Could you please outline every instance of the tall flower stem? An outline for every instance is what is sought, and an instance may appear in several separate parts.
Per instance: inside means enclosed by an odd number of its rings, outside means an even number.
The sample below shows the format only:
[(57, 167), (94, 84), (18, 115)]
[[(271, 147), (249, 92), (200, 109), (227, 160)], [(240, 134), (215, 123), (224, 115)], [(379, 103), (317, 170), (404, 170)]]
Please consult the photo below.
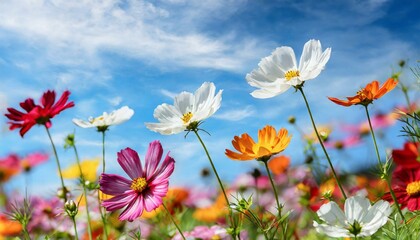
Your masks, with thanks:
[[(204, 143), (198, 133), (198, 129), (194, 129), (193, 131), (197, 137), (199, 141), (204, 149), (210, 163), (213, 171), (217, 179), (223, 194), (226, 202), (228, 206), (231, 223), (233, 223), (235, 226), (232, 227), (236, 228), (236, 225), (233, 218), (233, 214), (232, 210), (230, 206), (230, 202), (229, 201), (225, 190), (222, 182), (218, 174), (210, 155)], [(236, 236), (232, 236), (234, 237), (235, 240), (236, 238)], [(236, 229), (235, 230), (236, 232)]]
[(79, 168), (81, 180), (82, 182), (83, 192), (85, 197), (85, 201), (87, 218), (87, 227), (89, 240), (92, 240), (92, 236), (91, 223), (90, 215), (88, 205), (88, 197), (87, 192), (84, 175), (83, 175), (81, 166), (80, 161), (80, 160), (76, 146), (73, 143), (73, 147), (75, 154), (77, 163)]
[(105, 159), (105, 131), (101, 131), (102, 133), (102, 148), (103, 162), (103, 166), (102, 173), (105, 173), (105, 166), (106, 168)]
[[(277, 190), (275, 185), (267, 163), (268, 159), (266, 160), (262, 160), (263, 164), (264, 163), (270, 182), (272, 186), (275, 197), (276, 202), (278, 211), (278, 219), (281, 219), (282, 217), (282, 208), (279, 201), (278, 196)], [(285, 236), (285, 229), (283, 226), (283, 222), (280, 222), (280, 224), (282, 224), (281, 230), (283, 235), (284, 238)]]
[(75, 219), (75, 217), (71, 217), (74, 227), (75, 235), (75, 239), (78, 240), (79, 239), (77, 229), (77, 225)]
[[(376, 139), (372, 125), (367, 105), (365, 105), (365, 108), (368, 121), (370, 129), (371, 134), (373, 141), (378, 162), (382, 172), (384, 172), (386, 171), (382, 171), (383, 169), (377, 144)], [(406, 222), (405, 218), (398, 203), (397, 199), (391, 185), (390, 178), (387, 176), (385, 176), (387, 184), (390, 190), (390, 193), (396, 206), (398, 211), (402, 218), (404, 222)]]
[(53, 151), (56, 161), (58, 169), (61, 182), (63, 194), (64, 202), (68, 201), (67, 200), (67, 191), (64, 184), (64, 180), (63, 180), (61, 168), (58, 156), (57, 151), (48, 128), (46, 125), (44, 125), (51, 143), (53, 150)]
[(185, 236), (184, 236), (182, 231), (178, 225), (170, 212), (167, 208), (163, 202), (162, 205), (166, 211), (170, 218), (173, 223), (184, 240), (186, 239)]
[(316, 127), (312, 114), (310, 109), (309, 104), (303, 91), (302, 86), (296, 88), (301, 92), (301, 93), (304, 99), (310, 118), (315, 132), (318, 140), (321, 146), (326, 157), (334, 177), (345, 200), (347, 197), (341, 184), (338, 178), (331, 161), (329, 156), (324, 145), (322, 140)]
[(278, 210), (280, 217), (281, 215), (281, 206), (279, 201), (278, 196), (277, 190), (272, 178), (272, 176), (268, 167), (267, 161), (265, 160), (261, 161), (263, 162), (269, 178), (270, 182), (272, 186), (275, 197), (276, 203)]
[[(98, 190), (98, 194), (99, 212), (100, 210), (101, 217), (103, 224), (104, 233), (105, 239), (108, 239), (107, 220), (106, 217), (106, 211), (103, 211), (101, 204), (100, 193), (99, 188)], [(106, 128), (104, 129), (97, 130), (101, 132), (102, 132), (102, 150), (103, 162), (103, 166), (102, 173), (105, 173), (105, 166), (106, 168), (105, 161), (105, 134)]]

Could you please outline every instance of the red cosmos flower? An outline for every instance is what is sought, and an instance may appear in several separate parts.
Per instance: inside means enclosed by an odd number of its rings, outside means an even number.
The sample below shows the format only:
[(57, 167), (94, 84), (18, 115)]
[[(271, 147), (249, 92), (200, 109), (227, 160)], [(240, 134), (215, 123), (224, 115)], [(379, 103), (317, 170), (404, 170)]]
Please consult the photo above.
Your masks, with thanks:
[(29, 131), (35, 124), (39, 124), (44, 125), (49, 129), (53, 123), (49, 120), (62, 111), (66, 109), (74, 106), (74, 102), (67, 102), (69, 97), (70, 93), (69, 91), (65, 91), (57, 102), (55, 102), (56, 95), (54, 91), (49, 90), (44, 93), (40, 100), (42, 105), (36, 105), (31, 97), (25, 100), (26, 101), (20, 103), (20, 105), (26, 112), (22, 112), (14, 108), (9, 108), (7, 109), (9, 113), (5, 114), (6, 117), (12, 121), (9, 122), (10, 126), (9, 129), (13, 130), (20, 127), (20, 135), (23, 137), (27, 131)]
[(411, 169), (415, 168), (420, 169), (420, 164), (419, 153), (420, 143), (418, 142), (406, 142), (403, 149), (394, 149), (392, 152), (393, 161), (395, 162), (397, 166), (397, 170), (400, 169)]
[[(395, 193), (398, 203), (401, 204), (401, 208), (407, 207), (411, 211), (420, 210), (420, 168), (415, 169), (410, 169), (412, 170), (402, 169), (394, 172), (393, 176), (393, 180), (392, 187)], [(383, 199), (392, 202), (393, 200), (389, 192), (384, 195)]]

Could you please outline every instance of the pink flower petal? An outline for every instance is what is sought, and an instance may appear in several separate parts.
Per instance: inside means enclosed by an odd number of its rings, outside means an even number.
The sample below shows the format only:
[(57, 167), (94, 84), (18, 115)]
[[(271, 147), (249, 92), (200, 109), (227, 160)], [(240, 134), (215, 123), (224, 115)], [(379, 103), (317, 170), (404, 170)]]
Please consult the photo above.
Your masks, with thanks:
[(141, 164), (140, 159), (137, 152), (130, 148), (125, 148), (127, 149), (122, 150), (117, 154), (117, 158), (118, 162), (123, 169), (130, 177), (130, 178), (135, 179), (143, 176), (143, 170)]
[(130, 202), (134, 200), (138, 195), (135, 191), (131, 191), (120, 195), (114, 196), (113, 198), (105, 200), (102, 202), (102, 206), (104, 206), (105, 207), (107, 211), (114, 211), (122, 208), (126, 206), (128, 202)]
[(165, 197), (168, 191), (169, 182), (167, 181), (163, 182), (161, 182), (157, 185), (150, 184), (149, 187), (151, 192), (155, 195), (161, 197)]
[(154, 173), (151, 177), (147, 179), (150, 182), (160, 181), (167, 180), (172, 173), (173, 173), (174, 169), (175, 160), (171, 157), (169, 156), (169, 152), (161, 165)]
[(144, 194), (143, 195), (144, 199), (143, 197), (144, 208), (149, 212), (155, 209), (161, 205), (162, 203), (162, 198), (158, 196), (154, 195), (155, 194), (151, 191), (149, 191)]
[(139, 217), (143, 212), (144, 208), (144, 205), (142, 204), (143, 200), (142, 195), (138, 195), (134, 200), (132, 200), (125, 210), (120, 214), (119, 219), (120, 220), (127, 220), (131, 222), (132, 221)]
[(129, 190), (131, 185), (131, 180), (129, 180), (125, 178), (118, 175), (112, 174), (102, 174), (99, 181), (100, 186), (100, 190), (106, 194), (113, 195), (117, 195), (122, 194)]
[(145, 158), (145, 176), (149, 176), (153, 175), (162, 157), (163, 151), (162, 147), (160, 142), (156, 140), (150, 143)]

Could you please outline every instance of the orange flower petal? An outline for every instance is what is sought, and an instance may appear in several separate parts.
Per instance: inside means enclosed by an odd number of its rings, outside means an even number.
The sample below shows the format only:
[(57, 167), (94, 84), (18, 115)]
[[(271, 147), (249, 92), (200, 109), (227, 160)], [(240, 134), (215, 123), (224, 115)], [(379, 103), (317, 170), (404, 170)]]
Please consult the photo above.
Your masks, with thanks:
[(285, 156), (278, 156), (273, 158), (268, 162), (268, 166), (271, 171), (275, 174), (277, 175), (285, 172), (288, 167), (289, 167), (290, 163), (290, 158)]

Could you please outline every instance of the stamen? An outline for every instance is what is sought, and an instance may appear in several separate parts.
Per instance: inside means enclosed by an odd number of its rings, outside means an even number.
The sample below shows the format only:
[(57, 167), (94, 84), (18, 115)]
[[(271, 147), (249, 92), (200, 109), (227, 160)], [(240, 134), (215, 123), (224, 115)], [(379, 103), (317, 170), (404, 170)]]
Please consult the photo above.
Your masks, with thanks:
[(186, 113), (185, 113), (181, 119), (182, 120), (184, 124), (186, 124), (190, 121), (193, 116), (194, 115), (190, 112)]
[(292, 78), (299, 77), (300, 75), (300, 74), (299, 70), (290, 70), (285, 73), (285, 77), (287, 81), (291, 80)]
[(131, 184), (130, 188), (135, 191), (140, 192), (142, 192), (147, 186), (147, 182), (145, 178), (141, 177), (134, 179)]
[(411, 196), (419, 196), (420, 194), (420, 181), (414, 181), (416, 182), (412, 182), (407, 185), (406, 190), (407, 194)]

